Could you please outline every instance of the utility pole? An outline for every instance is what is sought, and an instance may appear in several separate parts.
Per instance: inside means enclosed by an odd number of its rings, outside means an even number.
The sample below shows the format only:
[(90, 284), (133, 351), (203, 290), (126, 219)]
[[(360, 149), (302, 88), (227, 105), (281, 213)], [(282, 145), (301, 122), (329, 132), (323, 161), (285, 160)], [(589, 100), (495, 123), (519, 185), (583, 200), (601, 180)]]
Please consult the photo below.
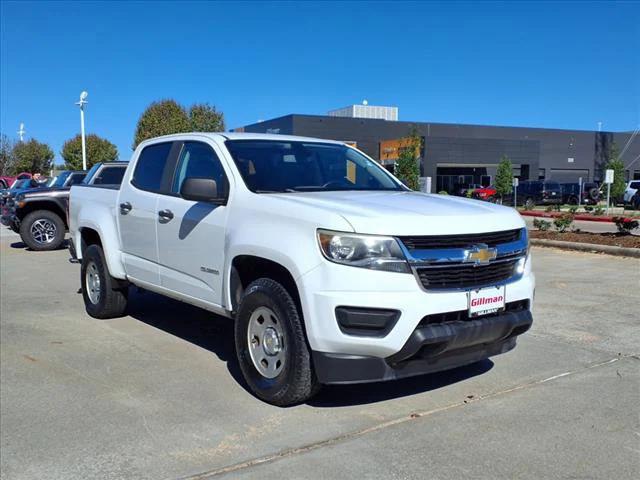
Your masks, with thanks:
[(86, 99), (89, 93), (83, 90), (80, 95), (80, 99), (76, 103), (80, 108), (81, 130), (82, 155), (83, 161), (83, 170), (87, 170), (86, 152), (85, 135), (84, 107), (87, 102)]
[(23, 142), (24, 140), (24, 135), (26, 134), (26, 130), (24, 128), (24, 123), (20, 123), (20, 127), (18, 132), (17, 132), (19, 136), (20, 142)]

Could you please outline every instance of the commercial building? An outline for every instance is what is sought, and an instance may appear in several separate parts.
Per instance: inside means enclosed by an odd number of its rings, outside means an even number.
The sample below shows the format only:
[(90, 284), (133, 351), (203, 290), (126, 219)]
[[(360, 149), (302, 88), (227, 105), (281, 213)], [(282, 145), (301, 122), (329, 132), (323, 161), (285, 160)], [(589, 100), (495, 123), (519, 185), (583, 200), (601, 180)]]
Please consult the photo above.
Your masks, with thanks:
[[(421, 176), (432, 178), (431, 191), (447, 191), (452, 193), (469, 184), (491, 184), (501, 157), (505, 155), (512, 161), (515, 175), (521, 180), (534, 179), (551, 179), (564, 182), (583, 180), (601, 182), (604, 178), (604, 169), (613, 141), (623, 152), (622, 159), (625, 164), (627, 179), (640, 179), (640, 136), (629, 132), (615, 132), (473, 125), (385, 120), (390, 114), (389, 108), (393, 109), (397, 119), (397, 108), (356, 105), (331, 112), (328, 116), (291, 114), (236, 129), (240, 131), (309, 136), (350, 142), (392, 171), (396, 158), (399, 143), (414, 127), (425, 142), (420, 161)], [(383, 118), (366, 118), (377, 115)]]

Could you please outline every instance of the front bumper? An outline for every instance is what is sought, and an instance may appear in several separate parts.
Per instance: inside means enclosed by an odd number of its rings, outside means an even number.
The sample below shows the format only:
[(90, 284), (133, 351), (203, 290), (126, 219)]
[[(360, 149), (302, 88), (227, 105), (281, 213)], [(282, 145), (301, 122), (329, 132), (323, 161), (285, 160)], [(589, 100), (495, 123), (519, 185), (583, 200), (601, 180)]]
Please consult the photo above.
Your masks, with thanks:
[(532, 316), (530, 310), (526, 309), (518, 312), (506, 312), (502, 314), (472, 320), (421, 326), (416, 328), (403, 348), (396, 354), (386, 358), (366, 356), (313, 352), (314, 365), (319, 382), (325, 384), (349, 384), (391, 380), (440, 371), (467, 365), (509, 351), (516, 346), (516, 337), (529, 329), (532, 323)]
[(5, 226), (9, 227), (15, 231), (18, 231), (20, 226), (20, 221), (15, 214), (3, 212), (2, 216), (0, 216), (0, 223)]
[[(412, 274), (372, 271), (324, 262), (315, 269), (299, 278), (298, 282), (307, 335), (311, 350), (330, 354), (353, 355), (385, 359), (394, 355), (402, 350), (426, 316), (467, 311), (468, 307), (468, 292), (464, 290), (424, 291)], [(400, 311), (400, 316), (390, 330), (382, 336), (352, 335), (342, 330), (336, 318), (336, 309), (340, 307), (394, 310)], [(525, 300), (532, 304), (535, 285), (535, 278), (531, 271), (531, 259), (529, 256), (523, 276), (505, 284), (505, 302), (509, 304)]]

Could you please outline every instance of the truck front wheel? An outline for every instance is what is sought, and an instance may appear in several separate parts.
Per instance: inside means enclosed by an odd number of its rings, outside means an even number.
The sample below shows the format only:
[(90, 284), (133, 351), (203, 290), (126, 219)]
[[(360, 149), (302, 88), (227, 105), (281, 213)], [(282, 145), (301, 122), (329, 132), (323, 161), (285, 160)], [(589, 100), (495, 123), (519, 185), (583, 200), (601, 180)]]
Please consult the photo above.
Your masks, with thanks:
[(55, 213), (48, 210), (37, 210), (26, 215), (21, 223), (19, 232), (23, 242), (32, 250), (39, 251), (53, 250), (59, 248), (64, 241), (65, 231), (65, 225), (61, 217)]
[(126, 309), (128, 298), (128, 286), (122, 284), (116, 279), (110, 276), (102, 248), (97, 245), (90, 245), (83, 253), (81, 269), (81, 282), (83, 299), (87, 313), (94, 318), (104, 319), (122, 316)]
[(305, 402), (317, 392), (319, 386), (313, 370), (310, 351), (307, 345), (301, 316), (295, 302), (290, 294), (280, 283), (268, 278), (262, 278), (251, 283), (243, 294), (235, 324), (235, 343), (239, 364), (244, 377), (252, 392), (262, 400), (277, 406), (285, 406)]

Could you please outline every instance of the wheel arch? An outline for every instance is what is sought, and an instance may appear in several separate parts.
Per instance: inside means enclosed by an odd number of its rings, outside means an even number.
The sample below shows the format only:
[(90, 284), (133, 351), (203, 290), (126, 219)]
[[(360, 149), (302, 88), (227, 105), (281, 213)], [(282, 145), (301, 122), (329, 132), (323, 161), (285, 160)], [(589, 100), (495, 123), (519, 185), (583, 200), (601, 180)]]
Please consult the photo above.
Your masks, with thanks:
[(95, 244), (101, 247), (111, 276), (122, 280), (126, 279), (126, 275), (120, 253), (119, 243), (119, 237), (116, 232), (113, 222), (101, 222), (97, 217), (95, 222), (82, 222), (82, 226), (75, 233), (74, 243), (77, 247), (76, 253), (79, 260), (82, 260), (83, 252), (90, 246)]
[(237, 254), (231, 259), (225, 282), (227, 286), (225, 300), (230, 310), (235, 311), (237, 307), (233, 298), (235, 292), (232, 291), (232, 279), (233, 271), (237, 272), (240, 282), (240, 288), (245, 289), (252, 282), (260, 278), (270, 278), (283, 285), (292, 296), (301, 312), (301, 299), (299, 289), (294, 271), (280, 261), (262, 255), (246, 254)]
[(33, 201), (26, 202), (24, 206), (16, 210), (16, 214), (21, 222), (30, 213), (40, 210), (45, 210), (56, 214), (61, 218), (66, 228), (68, 229), (68, 219), (64, 207), (57, 202), (49, 200), (39, 200)]

